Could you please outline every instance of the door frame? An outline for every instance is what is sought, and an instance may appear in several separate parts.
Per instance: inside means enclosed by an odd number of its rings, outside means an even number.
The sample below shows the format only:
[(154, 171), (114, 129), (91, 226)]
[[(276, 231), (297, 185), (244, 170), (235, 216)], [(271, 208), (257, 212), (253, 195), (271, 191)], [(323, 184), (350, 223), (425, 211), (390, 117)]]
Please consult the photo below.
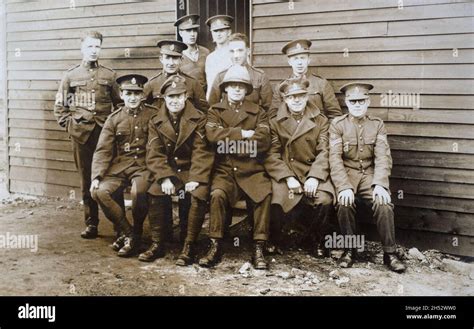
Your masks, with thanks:
[[(251, 65), (253, 62), (253, 0), (249, 0), (248, 15), (248, 35), (250, 51), (250, 55)], [(196, 0), (176, 0), (176, 4), (175, 19), (176, 20), (180, 17), (189, 14), (189, 7), (190, 9), (189, 3), (192, 1), (198, 1)], [(179, 39), (178, 29), (176, 27), (175, 32), (175, 36), (176, 40), (180, 40)]]

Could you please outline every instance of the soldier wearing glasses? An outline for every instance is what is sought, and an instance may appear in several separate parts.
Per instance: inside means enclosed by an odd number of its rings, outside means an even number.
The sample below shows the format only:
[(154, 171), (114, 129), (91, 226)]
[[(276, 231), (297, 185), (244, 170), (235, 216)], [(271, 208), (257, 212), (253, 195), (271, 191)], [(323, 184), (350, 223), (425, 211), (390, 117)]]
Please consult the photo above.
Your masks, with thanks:
[[(366, 114), (370, 103), (369, 91), (374, 87), (367, 83), (352, 82), (341, 87), (341, 91), (345, 96), (345, 100), (349, 113), (334, 119), (331, 124), (329, 132), (330, 136), (330, 159), (331, 177), (336, 188), (337, 196), (337, 215), (342, 235), (355, 235), (355, 224), (356, 213), (362, 206), (371, 209), (381, 238), (384, 252), (384, 262), (392, 271), (403, 272), (405, 267), (396, 254), (393, 204), (391, 202), (389, 187), (389, 178), (392, 166), (392, 160), (385, 127), (381, 119)], [(351, 267), (355, 256), (355, 249), (346, 249), (339, 261), (341, 267)]]

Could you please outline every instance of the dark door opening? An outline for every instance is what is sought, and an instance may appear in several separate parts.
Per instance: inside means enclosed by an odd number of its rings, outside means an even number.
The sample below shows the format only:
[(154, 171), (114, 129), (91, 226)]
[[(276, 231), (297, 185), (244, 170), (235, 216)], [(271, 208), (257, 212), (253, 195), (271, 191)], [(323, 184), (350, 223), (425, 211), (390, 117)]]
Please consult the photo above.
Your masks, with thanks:
[[(177, 0), (177, 17), (179, 18), (188, 14), (196, 14), (200, 15), (200, 30), (198, 43), (208, 48), (212, 51), (215, 47), (208, 27), (205, 23), (208, 18), (215, 15), (224, 14), (234, 17), (234, 20), (232, 28), (233, 32), (245, 33), (250, 38), (250, 0)], [(179, 39), (180, 39), (179, 34), (177, 34)]]

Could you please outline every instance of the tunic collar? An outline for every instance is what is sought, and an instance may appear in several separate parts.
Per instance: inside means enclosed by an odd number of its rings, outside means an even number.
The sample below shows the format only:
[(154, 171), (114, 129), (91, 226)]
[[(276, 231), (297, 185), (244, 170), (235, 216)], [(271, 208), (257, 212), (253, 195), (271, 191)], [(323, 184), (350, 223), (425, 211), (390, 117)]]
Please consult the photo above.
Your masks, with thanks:
[(240, 103), (231, 103), (229, 100), (228, 102), (229, 108), (233, 110), (239, 109), (242, 106), (243, 102), (242, 100)]
[(142, 104), (139, 104), (141, 105), (134, 109), (131, 109), (125, 106), (125, 110), (128, 115), (137, 115), (140, 111), (141, 113), (142, 108)]
[(367, 115), (362, 116), (364, 117), (359, 118), (353, 117), (349, 112), (349, 117), (351, 121), (358, 124), (360, 123), (364, 123), (366, 121), (367, 117)]
[(83, 60), (82, 63), (83, 66), (88, 69), (98, 68), (99, 66), (98, 61), (94, 61), (92, 62)]
[(307, 79), (308, 69), (307, 69), (303, 75), (297, 75), (293, 72), (291, 76), (292, 79)]
[(192, 50), (189, 48), (183, 51), (183, 54), (190, 59), (190, 60), (195, 62), (198, 61), (199, 57), (199, 46), (197, 46), (195, 50)]

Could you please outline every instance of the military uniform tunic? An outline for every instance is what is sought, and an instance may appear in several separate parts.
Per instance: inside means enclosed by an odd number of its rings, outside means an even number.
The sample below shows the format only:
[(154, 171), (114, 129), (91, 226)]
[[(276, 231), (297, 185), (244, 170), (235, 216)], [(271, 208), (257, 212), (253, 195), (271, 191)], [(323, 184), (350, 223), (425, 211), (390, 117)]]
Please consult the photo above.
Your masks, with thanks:
[[(310, 105), (319, 109), (330, 121), (337, 116), (343, 115), (339, 104), (332, 87), (327, 80), (313, 73), (308, 73), (303, 78), (307, 79), (310, 83), (308, 90), (309, 102)], [(280, 104), (283, 102), (283, 97), (277, 89), (273, 94), (270, 117), (275, 116)], [(288, 78), (298, 78), (293, 75)]]
[(84, 218), (87, 225), (97, 226), (99, 222), (98, 215), (98, 205), (92, 198), (89, 190), (91, 182), (91, 169), (93, 156), (102, 127), (108, 116), (112, 113), (114, 106), (121, 102), (119, 95), (119, 89), (116, 83), (116, 74), (113, 70), (94, 62), (84, 62), (69, 69), (64, 75), (60, 83), (54, 108), (54, 114), (60, 126), (65, 128), (72, 142), (75, 164), (80, 176), (82, 198), (84, 205)]
[[(241, 104), (232, 105), (227, 102), (222, 102), (215, 105), (209, 110), (206, 128), (206, 135), (208, 139), (218, 150), (217, 145), (226, 141), (231, 142), (246, 141), (254, 143), (256, 151), (256, 156), (251, 158), (249, 154), (241, 153), (216, 153), (216, 160), (214, 166), (214, 171), (211, 181), (211, 209), (210, 238), (222, 238), (225, 230), (227, 211), (238, 201), (243, 197), (254, 211), (254, 240), (267, 240), (269, 230), (271, 195), (271, 183), (263, 165), (271, 141), (267, 113), (256, 104), (244, 100)], [(242, 129), (255, 131), (254, 136), (246, 140), (242, 138)]]
[(282, 104), (276, 117), (270, 120), (272, 143), (268, 156), (265, 162), (265, 167), (272, 178), (272, 186), (273, 194), (272, 203), (281, 205), (285, 214), (293, 209), (303, 198), (303, 194), (295, 194), (290, 197), (290, 192), (286, 183), (286, 177), (295, 177), (303, 187), (306, 180), (311, 177), (319, 180), (318, 191), (324, 191), (330, 194), (328, 198), (334, 197), (334, 188), (330, 179), (329, 166), (328, 120), (317, 108), (313, 108), (309, 105), (305, 108), (304, 113), (300, 119), (293, 118), (286, 104)]
[(59, 87), (54, 109), (54, 113), (57, 120), (61, 127), (65, 128), (73, 140), (80, 144), (85, 144), (97, 124), (102, 127), (107, 118), (113, 110), (115, 105), (121, 102), (119, 95), (118, 85), (116, 83), (116, 74), (113, 70), (106, 67), (95, 62), (85, 62), (68, 70), (64, 75)]
[(122, 233), (128, 236), (132, 233), (132, 228), (126, 219), (124, 209), (113, 199), (117, 193), (123, 193), (124, 188), (131, 184), (133, 227), (133, 235), (137, 238), (142, 237), (143, 223), (148, 211), (147, 191), (151, 183), (151, 174), (147, 169), (145, 159), (148, 136), (148, 124), (151, 118), (157, 113), (158, 109), (143, 103), (135, 110), (123, 107), (112, 113), (105, 123), (94, 155), (92, 169), (92, 179), (100, 180), (99, 187), (94, 192), (94, 197), (99, 203), (104, 213), (114, 224), (118, 225)]
[[(379, 118), (368, 116), (359, 119), (347, 114), (334, 119), (330, 127), (330, 165), (331, 177), (338, 194), (343, 190), (352, 189), (359, 204), (370, 211), (375, 219), (378, 232), (382, 239), (383, 252), (391, 253), (395, 252), (395, 237), (393, 204), (384, 205), (372, 200), (373, 186), (379, 185), (389, 191), (389, 178), (392, 166), (392, 160), (385, 127), (383, 121)], [(355, 221), (356, 205), (346, 206), (337, 204), (337, 214), (342, 234), (353, 235), (356, 229)]]
[[(169, 114), (164, 103), (159, 112), (149, 123), (149, 141), (147, 147), (147, 166), (153, 175), (153, 183), (149, 190), (151, 202), (149, 218), (153, 242), (161, 242), (165, 237), (169, 238), (169, 227), (172, 223), (172, 206), (171, 197), (162, 192), (161, 183), (168, 177), (174, 184), (176, 193), (179, 197), (178, 201), (180, 224), (180, 236), (183, 241), (185, 236), (188, 242), (195, 242), (203, 224), (209, 193), (209, 181), (214, 159), (214, 153), (207, 142), (205, 132), (206, 116), (187, 101), (185, 107), (178, 117), (174, 118)], [(191, 194), (184, 191), (185, 184), (192, 181), (200, 184)]]
[(208, 49), (202, 46), (198, 45), (198, 50), (196, 58), (191, 58), (188, 49), (183, 51), (182, 63), (181, 64), (180, 69), (183, 73), (188, 75), (196, 79), (200, 83), (204, 90), (207, 90), (205, 67), (206, 59), (210, 52)]

